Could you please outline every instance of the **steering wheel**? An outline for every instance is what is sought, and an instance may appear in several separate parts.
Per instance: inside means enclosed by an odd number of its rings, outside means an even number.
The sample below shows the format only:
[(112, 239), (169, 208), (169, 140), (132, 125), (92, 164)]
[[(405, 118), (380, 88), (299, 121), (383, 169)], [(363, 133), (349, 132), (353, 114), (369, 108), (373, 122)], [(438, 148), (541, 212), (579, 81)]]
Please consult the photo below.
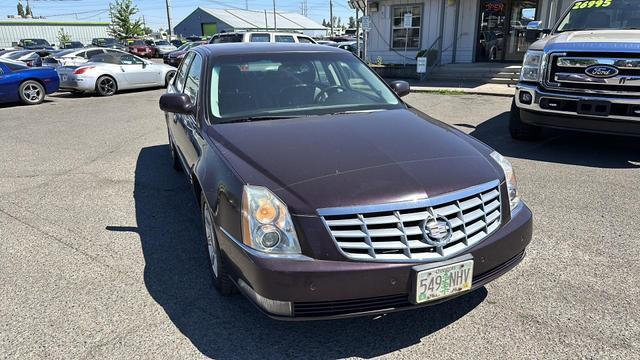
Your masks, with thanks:
[(333, 85), (321, 90), (319, 94), (316, 97), (315, 103), (324, 103), (328, 99), (331, 94), (339, 94), (347, 91), (348, 90), (344, 87), (339, 85)]

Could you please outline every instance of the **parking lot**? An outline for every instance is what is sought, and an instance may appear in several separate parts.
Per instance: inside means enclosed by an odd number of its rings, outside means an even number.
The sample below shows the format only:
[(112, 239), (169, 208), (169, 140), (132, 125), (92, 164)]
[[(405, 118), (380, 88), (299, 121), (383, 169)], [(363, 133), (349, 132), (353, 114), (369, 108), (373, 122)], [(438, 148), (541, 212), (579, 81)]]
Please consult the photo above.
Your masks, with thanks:
[(632, 359), (640, 354), (640, 239), (640, 143), (639, 139), (545, 130), (545, 141), (528, 143), (511, 140), (506, 127), (511, 99), (500, 97), (411, 94), (408, 103), (490, 145), (511, 160), (517, 172), (521, 194), (535, 215), (534, 234), (526, 259), (517, 268), (485, 287), (441, 305), (379, 317), (317, 322), (276, 322), (261, 314), (240, 294), (222, 299), (210, 286), (206, 248), (202, 241), (196, 202), (184, 177), (172, 169), (163, 114), (157, 106), (161, 90), (129, 92), (106, 98), (60, 94), (49, 97), (43, 105), (29, 107), (8, 105), (0, 106), (0, 312), (0, 356), (8, 358), (261, 358), (336, 358), (340, 357), (421, 359), (456, 358), (483, 359), (547, 358)]

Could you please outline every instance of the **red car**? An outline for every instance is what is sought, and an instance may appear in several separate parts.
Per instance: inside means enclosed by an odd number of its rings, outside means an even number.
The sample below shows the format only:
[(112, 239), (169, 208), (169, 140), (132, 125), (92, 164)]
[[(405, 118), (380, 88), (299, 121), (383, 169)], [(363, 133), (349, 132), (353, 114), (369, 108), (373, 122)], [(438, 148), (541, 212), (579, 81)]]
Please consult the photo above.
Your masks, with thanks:
[(151, 40), (142, 40), (138, 39), (136, 40), (131, 40), (129, 43), (129, 53), (133, 54), (140, 57), (152, 58), (154, 53), (154, 42)]

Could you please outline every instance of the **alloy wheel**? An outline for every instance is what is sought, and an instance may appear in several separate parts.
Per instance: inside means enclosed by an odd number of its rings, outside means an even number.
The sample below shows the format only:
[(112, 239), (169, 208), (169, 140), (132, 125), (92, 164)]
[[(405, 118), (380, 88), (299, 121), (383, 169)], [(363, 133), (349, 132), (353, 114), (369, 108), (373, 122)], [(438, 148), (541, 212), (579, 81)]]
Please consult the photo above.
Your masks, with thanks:
[(26, 100), (32, 103), (36, 103), (40, 101), (43, 94), (41, 90), (41, 88), (34, 84), (27, 84), (23, 89), (23, 95)]
[(101, 80), (98, 85), (99, 88), (101, 93), (107, 95), (111, 95), (115, 93), (115, 90), (116, 86), (114, 80), (110, 78), (107, 77), (102, 79)]

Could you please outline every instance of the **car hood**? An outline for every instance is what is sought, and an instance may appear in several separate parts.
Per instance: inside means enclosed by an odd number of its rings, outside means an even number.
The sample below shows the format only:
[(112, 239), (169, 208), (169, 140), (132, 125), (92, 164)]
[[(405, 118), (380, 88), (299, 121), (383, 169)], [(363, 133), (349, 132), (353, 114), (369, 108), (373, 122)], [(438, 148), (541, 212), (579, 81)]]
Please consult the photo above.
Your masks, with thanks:
[(487, 158), (491, 149), (462, 133), (431, 119), (426, 119), (409, 110), (389, 110), (369, 113), (216, 125), (208, 129), (209, 136), (241, 178), (248, 184), (266, 186), (287, 203), (293, 214), (312, 215), (320, 208), (366, 205), (423, 199), (504, 178), (495, 163)]
[(576, 51), (574, 50), (595, 51), (627, 51), (637, 52), (640, 47), (638, 40), (640, 37), (640, 30), (591, 30), (589, 31), (571, 31), (550, 35), (532, 44), (529, 50), (564, 51)]

